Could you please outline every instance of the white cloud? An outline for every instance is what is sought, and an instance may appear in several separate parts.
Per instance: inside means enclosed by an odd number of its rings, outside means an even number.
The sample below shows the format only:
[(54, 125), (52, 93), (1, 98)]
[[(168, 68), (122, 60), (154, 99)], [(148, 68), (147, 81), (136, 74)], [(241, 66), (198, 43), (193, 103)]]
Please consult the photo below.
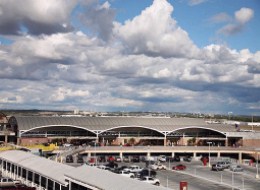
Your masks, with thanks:
[(235, 12), (235, 18), (239, 23), (244, 24), (251, 20), (252, 19), (254, 15), (254, 11), (253, 10), (249, 8), (244, 8), (244, 7), (239, 10)]
[(184, 56), (191, 57), (196, 57), (198, 53), (198, 49), (189, 37), (188, 33), (179, 27), (176, 22), (171, 16), (173, 9), (172, 5), (165, 0), (155, 0), (151, 6), (142, 11), (141, 15), (137, 16), (131, 20), (126, 21), (123, 25), (117, 23), (115, 31), (122, 40), (129, 51), (135, 54), (145, 54), (150, 56), (154, 56), (173, 57), (171, 56), (180, 57)]
[[(36, 34), (47, 33), (54, 33), (58, 31), (66, 31), (70, 30), (70, 21), (69, 21), (71, 13), (76, 4), (77, 0), (66, 1), (62, 0), (48, 1), (49, 0), (44, 1), (38, 0), (25, 0), (21, 1), (11, 0), (2, 0), (0, 4), (1, 15), (0, 20), (0, 33), (5, 34), (10, 34), (8, 33), (17, 34), (24, 32), (22, 28), (23, 26), (30, 33)], [(64, 29), (64, 24), (66, 26)]]
[[(231, 107), (246, 112), (252, 107), (252, 102), (259, 103), (260, 67), (260, 51), (253, 53), (246, 49), (239, 51), (231, 49), (223, 45), (212, 44), (200, 49), (191, 41), (187, 32), (178, 26), (176, 21), (172, 18), (173, 8), (167, 1), (157, 0), (139, 15), (123, 24), (115, 23), (115, 29), (109, 42), (105, 42), (97, 36), (92, 36), (82, 31), (35, 36), (15, 36), (12, 44), (0, 46), (0, 75), (1, 81), (4, 85), (0, 85), (0, 107), (33, 108), (64, 109), (78, 109), (102, 111), (115, 111), (122, 110), (145, 111), (149, 110), (160, 111), (188, 111), (204, 111), (211, 110), (224, 112)], [(209, 108), (208, 105), (215, 105)]]
[(253, 10), (249, 8), (244, 8), (244, 7), (239, 10), (235, 12), (235, 16), (233, 20), (234, 21), (231, 21), (227, 24), (218, 30), (218, 33), (227, 35), (231, 35), (236, 34), (242, 31), (245, 27), (246, 23), (250, 21), (253, 17), (254, 16), (254, 12)]

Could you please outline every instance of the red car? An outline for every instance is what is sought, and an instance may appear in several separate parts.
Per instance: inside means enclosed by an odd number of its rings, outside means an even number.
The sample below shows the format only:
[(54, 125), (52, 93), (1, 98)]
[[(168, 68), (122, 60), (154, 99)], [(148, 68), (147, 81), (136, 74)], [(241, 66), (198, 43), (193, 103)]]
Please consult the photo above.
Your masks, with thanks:
[(186, 166), (182, 164), (178, 164), (180, 165), (173, 166), (172, 169), (175, 170), (185, 170), (186, 168)]

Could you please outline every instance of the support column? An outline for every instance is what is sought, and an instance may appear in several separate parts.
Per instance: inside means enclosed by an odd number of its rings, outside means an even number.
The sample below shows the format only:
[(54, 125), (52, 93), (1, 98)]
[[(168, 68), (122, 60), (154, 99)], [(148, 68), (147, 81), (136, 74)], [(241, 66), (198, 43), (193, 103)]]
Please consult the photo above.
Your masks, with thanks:
[(47, 190), (48, 188), (48, 178), (46, 178), (46, 181), (45, 186)]
[(225, 147), (228, 147), (228, 138), (226, 136), (225, 143)]
[(239, 152), (238, 155), (239, 159), (238, 157), (239, 164), (242, 164), (242, 152)]
[(217, 158), (220, 158), (220, 152), (217, 152)]
[(123, 152), (118, 153), (120, 154), (120, 157), (122, 161), (123, 159)]
[(167, 144), (166, 134), (166, 132), (164, 135), (164, 146), (168, 145)]
[(196, 152), (193, 152), (193, 157), (195, 160), (196, 156)]
[(172, 157), (176, 156), (175, 155), (175, 152), (172, 152)]

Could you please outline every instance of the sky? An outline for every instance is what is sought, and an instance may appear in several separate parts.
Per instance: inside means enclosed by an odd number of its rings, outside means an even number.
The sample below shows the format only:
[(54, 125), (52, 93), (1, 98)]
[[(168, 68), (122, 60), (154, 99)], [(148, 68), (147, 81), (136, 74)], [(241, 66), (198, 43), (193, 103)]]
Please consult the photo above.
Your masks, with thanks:
[(197, 113), (260, 115), (260, 1), (256, 0), (129, 0), (43, 0), (0, 0), (0, 109), (30, 109), (95, 111), (99, 112), (120, 111), (182, 112)]

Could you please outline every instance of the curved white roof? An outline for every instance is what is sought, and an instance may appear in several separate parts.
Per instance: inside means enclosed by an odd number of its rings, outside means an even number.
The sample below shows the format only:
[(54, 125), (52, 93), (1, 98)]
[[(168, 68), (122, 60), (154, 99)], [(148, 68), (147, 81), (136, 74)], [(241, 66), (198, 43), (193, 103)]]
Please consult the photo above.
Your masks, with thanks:
[(131, 117), (53, 117), (31, 116), (19, 116), (17, 117), (13, 117), (17, 122), (18, 126), (18, 130), (22, 130), (26, 131), (37, 127), (52, 126), (71, 126), (83, 128), (90, 131), (106, 131), (110, 129), (121, 127), (142, 127), (151, 129), (156, 131), (165, 132), (169, 132), (177, 130), (182, 128), (194, 126), (192, 127), (198, 127), (223, 132), (234, 132), (235, 128), (230, 125), (222, 124), (209, 124), (204, 121), (204, 119), (196, 118), (153, 118)]

